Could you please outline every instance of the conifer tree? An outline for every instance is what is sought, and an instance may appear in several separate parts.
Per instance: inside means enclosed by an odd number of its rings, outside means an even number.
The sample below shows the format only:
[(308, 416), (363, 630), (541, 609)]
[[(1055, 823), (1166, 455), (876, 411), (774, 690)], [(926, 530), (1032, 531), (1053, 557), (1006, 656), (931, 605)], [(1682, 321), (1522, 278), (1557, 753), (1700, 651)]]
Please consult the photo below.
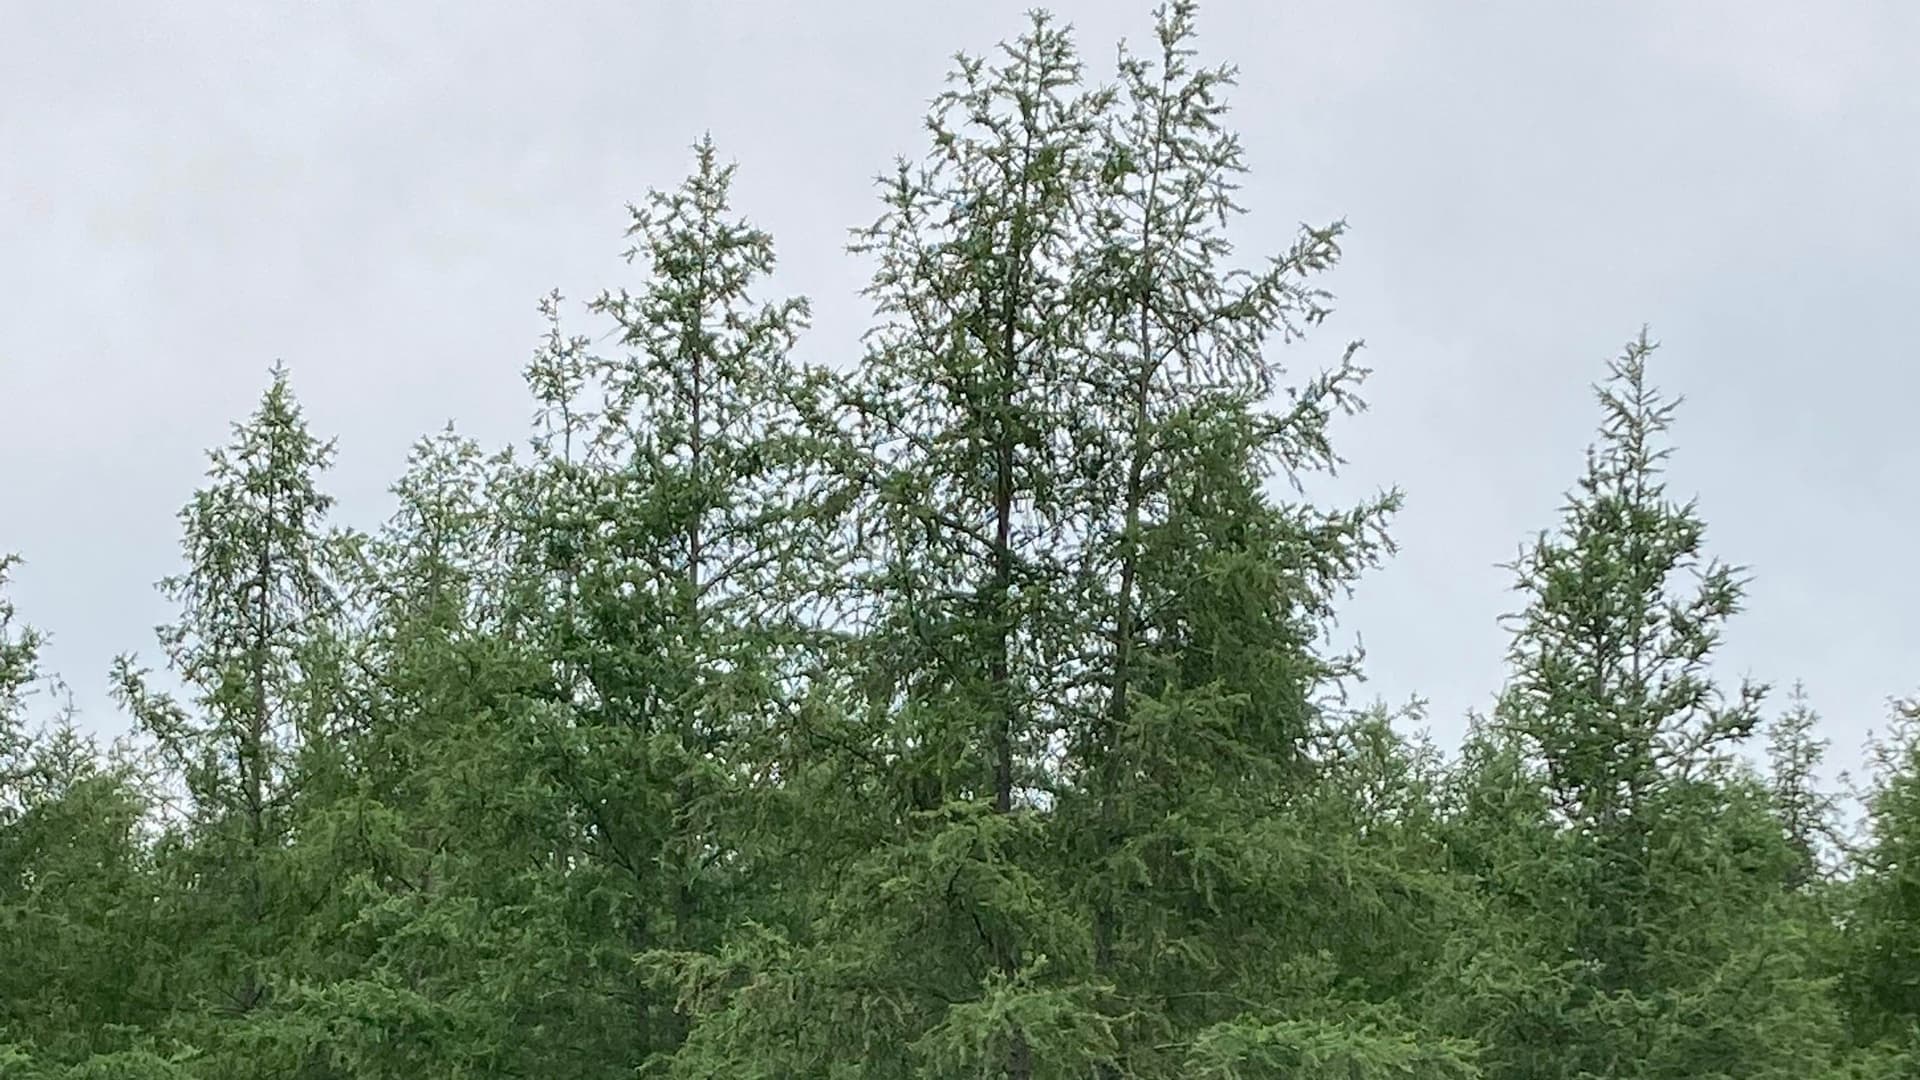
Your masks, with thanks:
[(1794, 863), (1786, 884), (1789, 889), (1800, 890), (1812, 884), (1823, 872), (1823, 859), (1836, 827), (1837, 804), (1833, 795), (1820, 788), (1818, 773), (1829, 743), (1817, 734), (1820, 718), (1812, 706), (1803, 684), (1796, 682), (1792, 687), (1788, 708), (1767, 727), (1767, 753), (1772, 801), (1780, 826), (1793, 853)]
[[(1326, 318), (1330, 299), (1311, 279), (1336, 261), (1341, 224), (1304, 229), (1292, 247), (1251, 270), (1234, 267), (1229, 227), (1241, 212), (1233, 195), (1245, 171), (1239, 142), (1224, 122), (1233, 71), (1194, 62), (1194, 4), (1172, 3), (1156, 15), (1154, 54), (1122, 52), (1116, 104), (1101, 116), (1098, 177), (1082, 223), (1088, 395), (1072, 434), (1082, 471), (1073, 478), (1084, 551), (1079, 588), (1089, 595), (1094, 683), (1075, 747), (1075, 787), (1061, 803), (1063, 838), (1097, 837), (1096, 862), (1080, 880), (1090, 887), (1096, 971), (1120, 983), (1128, 1012), (1139, 1019), (1123, 1068), (1131, 1076), (1251, 1067), (1272, 1034), (1366, 1044), (1360, 1029), (1319, 1028), (1271, 993), (1292, 949), (1356, 915), (1336, 889), (1313, 896), (1310, 914), (1297, 887), (1343, 862), (1324, 841), (1311, 841), (1287, 804), (1306, 793), (1311, 742), (1331, 726), (1325, 708), (1354, 667), (1319, 648), (1334, 598), (1382, 549), (1395, 494), (1340, 513), (1274, 501), (1266, 489), (1335, 468), (1330, 421), (1361, 408), (1353, 346), (1333, 369), (1289, 387), (1275, 351)], [(1294, 907), (1298, 938), (1253, 929), (1280, 907)], [(1237, 1046), (1254, 1057), (1237, 1064), (1226, 1048)], [(1447, 1070), (1442, 1050), (1425, 1067)]]
[(149, 807), (134, 760), (124, 752), (107, 753), (81, 731), (71, 701), (45, 722), (31, 726), (26, 707), (45, 690), (61, 695), (65, 687), (38, 667), (42, 636), (19, 623), (5, 586), (12, 559), (0, 556), (0, 1077), (42, 1068), (50, 1075), (99, 1055), (129, 1051), (162, 1014), (158, 937), (153, 917), (153, 884), (145, 824)]
[[(7, 588), (8, 576), (19, 560), (15, 555), (0, 556), (0, 874), (15, 863), (11, 853), (25, 806), (25, 785), (29, 777), (31, 744), (24, 723), (24, 698), (29, 687), (38, 677), (39, 635), (29, 626), (21, 626)], [(23, 1045), (27, 1033), (17, 1030), (17, 1021), (0, 1027), (0, 1065), (23, 1074), (33, 1065), (30, 1053)], [(16, 885), (10, 873), (0, 883), (9, 899)], [(0, 929), (5, 929), (16, 920), (10, 919)]]
[[(1706, 666), (1718, 644), (1723, 622), (1738, 611), (1743, 589), (1741, 570), (1703, 555), (1704, 525), (1692, 505), (1668, 499), (1659, 473), (1671, 450), (1659, 443), (1675, 409), (1647, 379), (1646, 364), (1656, 346), (1643, 332), (1610, 367), (1610, 381), (1597, 391), (1603, 414), (1601, 441), (1567, 506), (1559, 535), (1539, 539), (1515, 565), (1528, 606), (1515, 625), (1511, 656), (1515, 676), (1502, 702), (1500, 718), (1525, 740), (1545, 768), (1555, 811), (1590, 844), (1588, 891), (1596, 906), (1582, 922), (1580, 951), (1606, 988), (1633, 986), (1647, 960), (1644, 917), (1656, 800), (1697, 773), (1756, 726), (1763, 687), (1743, 683), (1730, 702), (1709, 679)], [(1691, 592), (1679, 592), (1690, 574), (1698, 577)]]
[(12, 762), (0, 798), (12, 805), (11, 820), (0, 820), (0, 970), (0, 1042), (26, 1045), (41, 1064), (78, 1064), (95, 1055), (130, 1050), (165, 1016), (162, 926), (154, 917), (154, 884), (145, 823), (149, 807), (132, 763), (122, 754), (107, 754), (66, 714), (37, 735), (27, 753)]
[(0, 555), (0, 827), (7, 825), (19, 812), (19, 785), (24, 777), (25, 761), (31, 745), (24, 717), (25, 695), (39, 677), (38, 658), (42, 643), (40, 635), (30, 626), (21, 626), (7, 589), (10, 572), (19, 560), (12, 555)]
[[(1736, 767), (1730, 752), (1756, 728), (1763, 688), (1745, 681), (1729, 696), (1714, 683), (1709, 667), (1726, 620), (1740, 609), (1742, 571), (1704, 555), (1705, 527), (1694, 505), (1669, 498), (1660, 474), (1670, 451), (1662, 442), (1675, 408), (1646, 377), (1654, 344), (1643, 332), (1610, 367), (1610, 378), (1597, 391), (1603, 417), (1599, 440), (1556, 532), (1534, 542), (1515, 565), (1526, 607), (1513, 621), (1512, 674), (1495, 720), (1533, 764), (1553, 833), (1528, 910), (1509, 909), (1527, 928), (1520, 960), (1502, 950), (1482, 949), (1466, 976), (1487, 1005), (1488, 1071), (1493, 1076), (1805, 1075), (1823, 1067), (1833, 1024), (1803, 941), (1794, 940), (1783, 899), (1790, 858), (1759, 783)], [(1756, 991), (1767, 1008), (1738, 1024), (1719, 1019)]]
[(553, 329), (527, 376), (548, 417), (517, 531), (519, 548), (532, 559), (510, 611), (556, 663), (553, 698), (528, 716), (538, 748), (528, 763), (563, 793), (573, 838), (558, 854), (556, 888), (585, 914), (605, 906), (618, 934), (577, 927), (573, 950), (593, 973), (587, 994), (610, 1032), (597, 1069), (629, 1069), (671, 1053), (685, 1037), (687, 1018), (646, 973), (678, 954), (710, 947), (729, 922), (714, 906), (734, 897), (741, 865), (738, 822), (752, 821), (751, 766), (739, 749), (771, 726), (792, 683), (795, 566), (807, 564), (808, 529), (796, 507), (806, 457), (795, 397), (804, 379), (787, 357), (807, 318), (805, 301), (760, 299), (775, 262), (771, 236), (734, 215), (730, 195), (734, 173), (708, 139), (696, 146), (694, 171), (678, 189), (654, 192), (631, 212), (629, 258), (647, 269), (643, 287), (603, 292), (589, 308), (611, 322), (622, 352), (607, 357), (558, 329), (557, 303), (546, 305)]
[(900, 839), (849, 882), (869, 892), (845, 913), (885, 936), (871, 947), (918, 955), (919, 977), (897, 968), (884, 979), (924, 986), (894, 1007), (915, 1019), (892, 1039), (953, 1069), (985, 1070), (1014, 1079), (1070, 1073), (1103, 1055), (1108, 1036), (1074, 977), (1082, 947), (1038, 866), (1037, 810), (1049, 740), (1061, 728), (1068, 659), (1077, 646), (1066, 603), (1073, 417), (1083, 356), (1073, 268), (1077, 228), (1089, 191), (1100, 97), (1081, 86), (1081, 64), (1067, 31), (1040, 15), (993, 60), (963, 56), (927, 121), (934, 148), (919, 168), (902, 163), (884, 190), (885, 214), (855, 244), (879, 265), (869, 292), (881, 319), (850, 402), (852, 434), (863, 451), (850, 470), (868, 496), (861, 511), (873, 552), (858, 580), (868, 594), (864, 688), (874, 724), (887, 731), (881, 745)]
[(1868, 844), (1854, 859), (1858, 879), (1847, 925), (1849, 952), (1845, 984), (1848, 1009), (1855, 1039), (1864, 1044), (1885, 1043), (1910, 1057), (1920, 1056), (1920, 909), (1920, 698), (1894, 702), (1890, 728), (1871, 745), (1872, 780), (1866, 796)]
[(30, 627), (18, 625), (16, 609), (7, 594), (6, 589), (10, 573), (19, 560), (12, 555), (0, 555), (0, 754), (12, 758), (25, 742), (21, 729), (21, 715), (24, 692), (38, 676), (37, 658), (41, 643), (40, 636)]
[(341, 687), (352, 723), (323, 745), (304, 747), (302, 784), (292, 824), (298, 836), (284, 867), (285, 901), (305, 914), (287, 936), (275, 1022), (249, 1041), (255, 1065), (301, 1075), (367, 1078), (522, 1073), (540, 1062), (565, 1067), (565, 1058), (527, 1040), (523, 1032), (566, 1010), (540, 963), (569, 939), (567, 929), (523, 867), (544, 862), (563, 842), (561, 801), (529, 774), (520, 718), (525, 697), (547, 677), (540, 664), (499, 632), (506, 570), (493, 503), (512, 468), (449, 429), (416, 444), (406, 473), (392, 489), (399, 506), (384, 526), (366, 539), (347, 585), (362, 623), (352, 633)]
[(337, 585), (347, 543), (325, 523), (332, 501), (316, 484), (333, 457), (332, 445), (311, 435), (282, 368), (276, 367), (258, 408), (245, 423), (235, 424), (233, 442), (211, 453), (208, 482), (180, 513), (184, 570), (162, 581), (162, 590), (179, 608), (177, 620), (158, 631), (171, 674), (185, 687), (185, 698), (150, 687), (150, 675), (125, 656), (114, 665), (115, 692), (185, 785), (190, 801), (177, 891), (179, 935), (191, 944), (178, 989), (193, 1010), (244, 1018), (267, 1003), (273, 954), (288, 911), (279, 894), (279, 858), (286, 842), (298, 780), (298, 750), (331, 715), (324, 688), (314, 681), (330, 668), (324, 656), (341, 617)]

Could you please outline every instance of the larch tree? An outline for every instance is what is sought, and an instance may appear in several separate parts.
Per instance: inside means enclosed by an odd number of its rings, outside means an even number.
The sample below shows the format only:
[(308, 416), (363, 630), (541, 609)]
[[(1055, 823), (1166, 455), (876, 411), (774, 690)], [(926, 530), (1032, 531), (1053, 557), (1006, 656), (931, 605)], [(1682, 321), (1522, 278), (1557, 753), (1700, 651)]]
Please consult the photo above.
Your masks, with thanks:
[(177, 620), (158, 629), (170, 671), (185, 695), (154, 689), (148, 673), (124, 656), (114, 666), (115, 693), (185, 786), (190, 801), (173, 896), (186, 953), (178, 985), (188, 1012), (245, 1019), (268, 1003), (275, 956), (293, 912), (282, 894), (283, 862), (299, 779), (299, 754), (306, 739), (324, 736), (333, 711), (324, 683), (335, 669), (330, 657), (342, 614), (338, 582), (349, 551), (348, 539), (326, 524), (332, 500), (317, 484), (333, 458), (332, 444), (311, 434), (282, 367), (277, 367), (257, 409), (247, 421), (235, 425), (231, 443), (211, 453), (208, 482), (181, 511), (183, 570), (160, 583), (164, 594), (178, 606)]
[(524, 1029), (539, 1022), (551, 985), (528, 986), (530, 971), (569, 935), (522, 867), (543, 862), (562, 842), (558, 796), (529, 773), (520, 719), (526, 698), (545, 683), (544, 666), (501, 634), (500, 609), (507, 569), (494, 502), (513, 467), (450, 429), (416, 443), (406, 472), (391, 490), (398, 505), (386, 523), (366, 538), (346, 585), (356, 616), (337, 693), (348, 720), (324, 745), (303, 747), (303, 779), (293, 824), (299, 838), (284, 866), (285, 902), (306, 913), (289, 934), (274, 1024), (250, 1043), (255, 1065), (309, 1078), (514, 1074), (543, 1056), (525, 1045)]
[(522, 612), (558, 664), (555, 706), (537, 711), (540, 747), (531, 763), (563, 791), (576, 829), (578, 861), (565, 863), (563, 894), (621, 927), (617, 939), (583, 928), (574, 933), (611, 1031), (600, 1068), (617, 1070), (665, 1060), (686, 1037), (688, 1022), (665, 975), (675, 956), (715, 945), (745, 869), (737, 825), (753, 820), (755, 768), (740, 750), (774, 726), (793, 683), (797, 568), (809, 562), (810, 529), (797, 502), (809, 444), (795, 400), (805, 380), (788, 356), (808, 317), (803, 299), (761, 299), (776, 262), (771, 236), (739, 216), (730, 203), (735, 169), (704, 139), (685, 183), (631, 208), (629, 258), (647, 271), (642, 286), (599, 294), (589, 309), (609, 322), (619, 350), (607, 355), (555, 329), (528, 374), (550, 423), (536, 468), (549, 478), (529, 503), (519, 545), (543, 563)]
[[(1652, 831), (1659, 817), (1653, 801), (1693, 776), (1758, 724), (1762, 687), (1743, 683), (1730, 701), (1708, 677), (1707, 664), (1720, 640), (1722, 623), (1739, 609), (1743, 586), (1740, 570), (1704, 556), (1704, 524), (1692, 506), (1669, 500), (1659, 473), (1670, 452), (1660, 441), (1675, 408), (1647, 379), (1646, 364), (1656, 346), (1643, 333), (1611, 367), (1610, 381), (1597, 392), (1604, 416), (1599, 444), (1564, 512), (1562, 528), (1526, 550), (1516, 568), (1528, 607), (1516, 620), (1511, 655), (1514, 674), (1497, 715), (1530, 746), (1545, 769), (1556, 812), (1590, 847), (1588, 892), (1596, 906), (1581, 921), (1578, 947), (1604, 988), (1633, 986), (1648, 958), (1642, 907), (1648, 900)], [(1676, 592), (1695, 571), (1699, 578), (1690, 592)]]
[(992, 59), (963, 56), (928, 120), (932, 151), (883, 180), (884, 214), (854, 241), (877, 265), (868, 293), (878, 312), (864, 361), (835, 392), (822, 457), (837, 477), (851, 562), (819, 607), (835, 619), (834, 671), (846, 720), (812, 727), (808, 737), (830, 739), (848, 787), (837, 813), (865, 837), (814, 849), (837, 862), (803, 925), (737, 934), (691, 992), (705, 1004), (683, 1065), (687, 1075), (1070, 1077), (1111, 1055), (1110, 1025), (1087, 982), (1086, 941), (1045, 857), (1041, 820), (1077, 644), (1071, 619), (1068, 491), (1073, 450), (1067, 419), (1084, 396), (1074, 255), (1081, 201), (1089, 195), (1100, 95), (1087, 92), (1069, 34), (1039, 15), (1026, 33)]
[(1097, 120), (1106, 98), (1086, 86), (1070, 32), (1037, 14), (1027, 32), (990, 59), (963, 56), (927, 121), (934, 147), (918, 168), (902, 163), (885, 192), (885, 214), (855, 245), (879, 264), (869, 292), (879, 317), (852, 402), (873, 534), (868, 701), (884, 726), (904, 845), (891, 846), (873, 898), (895, 893), (894, 911), (863, 914), (901, 934), (895, 945), (929, 958), (924, 977), (936, 1006), (917, 1048), (955, 1070), (965, 1062), (1014, 1080), (1071, 1073), (1107, 1052), (1105, 1020), (1089, 1009), (1079, 935), (1042, 867), (1038, 822), (1053, 744), (1063, 725), (1079, 629), (1070, 617), (1075, 412), (1084, 404), (1081, 300), (1075, 278), (1075, 247), (1097, 162)]
[[(66, 685), (39, 666), (44, 635), (20, 622), (6, 588), (16, 558), (0, 555), (0, 1075), (12, 1080), (63, 1080), (91, 1076), (149, 1080), (187, 1080), (180, 1063), (194, 1051), (169, 1044), (163, 1034), (176, 1003), (171, 995), (171, 928), (158, 916), (152, 842), (155, 799), (143, 764), (124, 742), (105, 748), (83, 732)], [(68, 697), (51, 718), (33, 724), (28, 711), (40, 694)]]
[(1837, 797), (1821, 787), (1819, 772), (1830, 743), (1818, 734), (1820, 719), (1802, 683), (1793, 684), (1787, 708), (1766, 727), (1766, 743), (1769, 784), (1773, 805), (1782, 831), (1793, 852), (1794, 866), (1786, 882), (1788, 889), (1801, 890), (1816, 882), (1827, 869), (1827, 857), (1837, 826)]
[[(1114, 983), (1131, 1023), (1122, 1060), (1102, 1066), (1106, 1075), (1219, 1075), (1301, 1061), (1345, 1044), (1353, 1068), (1398, 1068), (1415, 1060), (1388, 1052), (1327, 1009), (1311, 1017), (1273, 995), (1308, 942), (1357, 917), (1340, 890), (1311, 884), (1355, 880), (1356, 868), (1308, 830), (1289, 804), (1309, 790), (1311, 744), (1333, 727), (1330, 708), (1356, 667), (1322, 647), (1335, 598), (1386, 549), (1385, 523), (1399, 500), (1392, 492), (1343, 512), (1274, 497), (1338, 466), (1329, 435), (1333, 419), (1362, 409), (1355, 344), (1328, 370), (1290, 385), (1277, 352), (1326, 318), (1331, 299), (1313, 280), (1338, 260), (1341, 223), (1303, 229), (1290, 247), (1247, 268), (1235, 265), (1231, 231), (1245, 169), (1240, 141), (1225, 121), (1234, 70), (1195, 62), (1195, 5), (1175, 2), (1157, 13), (1152, 53), (1121, 52), (1116, 100), (1100, 117), (1097, 174), (1080, 220), (1085, 390), (1067, 434), (1076, 448), (1073, 496), (1092, 694), (1077, 694), (1071, 786), (1060, 803), (1062, 842), (1092, 846), (1090, 864), (1072, 874), (1089, 902), (1096, 974)], [(1449, 1076), (1462, 1064), (1439, 1047), (1419, 1065)]]
[(1871, 745), (1872, 778), (1866, 794), (1867, 844), (1852, 859), (1857, 880), (1846, 926), (1848, 959), (1843, 986), (1855, 1040), (1865, 1045), (1881, 1044), (1910, 1063), (1920, 1059), (1920, 891), (1920, 698), (1893, 702), (1890, 726)]
[[(1480, 988), (1493, 994), (1488, 1067), (1492, 1076), (1806, 1075), (1820, 1069), (1833, 1018), (1821, 1005), (1818, 976), (1783, 904), (1790, 860), (1761, 782), (1737, 765), (1733, 752), (1758, 725), (1763, 687), (1743, 681), (1730, 694), (1719, 687), (1710, 666), (1728, 619), (1741, 609), (1743, 571), (1705, 554), (1705, 526), (1694, 504), (1669, 497), (1661, 474), (1671, 449), (1663, 442), (1676, 405), (1651, 383), (1646, 367), (1656, 347), (1643, 331), (1612, 365), (1597, 394), (1602, 414), (1599, 440), (1555, 530), (1525, 549), (1515, 568), (1526, 608), (1512, 620), (1511, 675), (1494, 717), (1536, 768), (1554, 836), (1531, 914), (1514, 913), (1532, 928), (1533, 989), (1524, 992), (1562, 1002), (1551, 1016), (1516, 1007), (1491, 974), (1507, 958), (1493, 949), (1482, 953)], [(1734, 1022), (1726, 1012), (1763, 985), (1767, 1011)]]
[(12, 570), (18, 563), (17, 556), (0, 556), (0, 759), (12, 760), (25, 745), (22, 716), (25, 693), (38, 676), (38, 655), (41, 645), (40, 635), (30, 626), (20, 625), (15, 607), (5, 590)]

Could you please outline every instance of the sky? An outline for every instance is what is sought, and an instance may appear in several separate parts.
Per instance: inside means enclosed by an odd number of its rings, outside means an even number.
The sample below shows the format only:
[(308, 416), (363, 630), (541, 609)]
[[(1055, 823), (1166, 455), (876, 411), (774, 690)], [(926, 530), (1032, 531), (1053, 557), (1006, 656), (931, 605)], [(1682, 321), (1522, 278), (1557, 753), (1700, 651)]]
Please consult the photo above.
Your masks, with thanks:
[[(682, 0), (112, 4), (0, 2), (0, 549), (24, 556), (13, 593), (23, 617), (52, 635), (46, 659), (71, 683), (85, 726), (108, 735), (126, 729), (104, 692), (110, 658), (127, 650), (158, 663), (152, 628), (170, 615), (152, 583), (178, 566), (176, 513), (202, 478), (206, 454), (254, 404), (276, 359), (286, 363), (315, 430), (338, 437), (339, 520), (367, 527), (384, 518), (410, 443), (450, 422), (491, 446), (525, 439), (532, 409), (519, 374), (541, 331), (535, 300), (554, 287), (577, 299), (635, 280), (621, 260), (626, 204), (682, 178), (703, 132), (739, 167), (735, 205), (777, 238), (780, 290), (808, 295), (816, 315), (801, 356), (837, 364), (857, 356), (866, 266), (844, 252), (847, 230), (878, 215), (874, 176), (925, 147), (919, 120), (957, 50), (980, 53), (1023, 29), (1025, 4), (996, 0)], [(1512, 576), (1499, 566), (1555, 517), (1598, 419), (1590, 384), (1644, 323), (1660, 341), (1655, 380), (1683, 397), (1671, 483), (1700, 502), (1712, 553), (1752, 569), (1748, 609), (1730, 627), (1718, 670), (1784, 685), (1802, 678), (1845, 766), (1895, 697), (1920, 689), (1920, 577), (1909, 564), (1920, 527), (1920, 369), (1911, 361), (1920, 277), (1920, 6), (1868, 0), (1571, 4), (1507, 0), (1212, 0), (1200, 8), (1202, 59), (1241, 67), (1232, 101), (1251, 167), (1237, 243), (1250, 258), (1281, 247), (1301, 222), (1348, 221), (1337, 316), (1283, 359), (1304, 377), (1365, 338), (1372, 409), (1336, 432), (1348, 463), (1335, 494), (1402, 488), (1397, 555), (1344, 606), (1342, 634), (1367, 646), (1370, 697), (1427, 699), (1434, 737), (1448, 747), (1500, 683)], [(1051, 8), (1075, 29), (1092, 75), (1107, 77), (1117, 41), (1150, 42), (1150, 3), (1074, 0)]]

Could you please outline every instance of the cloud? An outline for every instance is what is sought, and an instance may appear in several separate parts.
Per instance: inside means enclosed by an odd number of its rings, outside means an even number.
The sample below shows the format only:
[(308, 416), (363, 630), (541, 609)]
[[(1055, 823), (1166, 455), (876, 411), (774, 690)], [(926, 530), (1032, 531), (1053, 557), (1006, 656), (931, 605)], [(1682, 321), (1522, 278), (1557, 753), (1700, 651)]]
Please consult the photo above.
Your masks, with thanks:
[(1911, 44), (1920, 25), (1920, 9), (1904, 3), (1817, 4), (1793, 2), (1752, 3), (1735, 0), (1701, 0), (1687, 3), (1662, 3), (1643, 12), (1645, 40), (1650, 53), (1664, 63), (1691, 70), (1768, 102), (1805, 122), (1830, 117), (1862, 107), (1878, 109), (1897, 97), (1910, 107), (1920, 90), (1908, 74), (1912, 60)]

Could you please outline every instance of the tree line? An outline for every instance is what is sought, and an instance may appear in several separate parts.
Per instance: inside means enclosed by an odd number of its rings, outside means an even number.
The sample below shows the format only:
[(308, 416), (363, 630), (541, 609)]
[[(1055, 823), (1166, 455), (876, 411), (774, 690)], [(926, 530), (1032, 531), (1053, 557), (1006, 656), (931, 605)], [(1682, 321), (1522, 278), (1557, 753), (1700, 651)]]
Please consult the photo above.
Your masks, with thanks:
[(1898, 1078), (1920, 1067), (1920, 704), (1898, 702), (1873, 752), (1863, 828), (1845, 830), (1811, 701), (1716, 676), (1712, 660), (1748, 579), (1709, 551), (1701, 515), (1662, 482), (1675, 406), (1650, 377), (1657, 344), (1642, 332), (1601, 375), (1595, 441), (1558, 517), (1519, 550), (1505, 689), (1446, 755), (1392, 709), (1352, 702), (1364, 658), (1334, 646), (1333, 614), (1349, 586), (1389, 556), (1398, 492), (1329, 507), (1304, 492), (1339, 465), (1333, 430), (1364, 407), (1358, 345), (1334, 344), (1302, 376), (1280, 362), (1324, 324), (1344, 225), (1304, 226), (1284, 250), (1245, 259), (1231, 245), (1244, 160), (1226, 111), (1233, 71), (1197, 58), (1192, 3), (1174, 0), (1112, 71), (1088, 72), (1070, 32), (1043, 14), (992, 55), (960, 56), (926, 120), (927, 148), (882, 178), (878, 214), (851, 245), (871, 263), (872, 326), (856, 359), (828, 369), (795, 360), (808, 302), (769, 294), (774, 245), (729, 199), (734, 167), (704, 140), (685, 180), (630, 209), (632, 282), (574, 306), (552, 293), (525, 381), (537, 409), (527, 444), (494, 452), (449, 429), (418, 442), (383, 525), (360, 531), (336, 522), (325, 482), (334, 446), (310, 430), (281, 368), (182, 510), (172, 621), (110, 673), (135, 735), (104, 747), (44, 703), (37, 634), (0, 594), (0, 1078), (997, 1078), (1043, 1080)]

